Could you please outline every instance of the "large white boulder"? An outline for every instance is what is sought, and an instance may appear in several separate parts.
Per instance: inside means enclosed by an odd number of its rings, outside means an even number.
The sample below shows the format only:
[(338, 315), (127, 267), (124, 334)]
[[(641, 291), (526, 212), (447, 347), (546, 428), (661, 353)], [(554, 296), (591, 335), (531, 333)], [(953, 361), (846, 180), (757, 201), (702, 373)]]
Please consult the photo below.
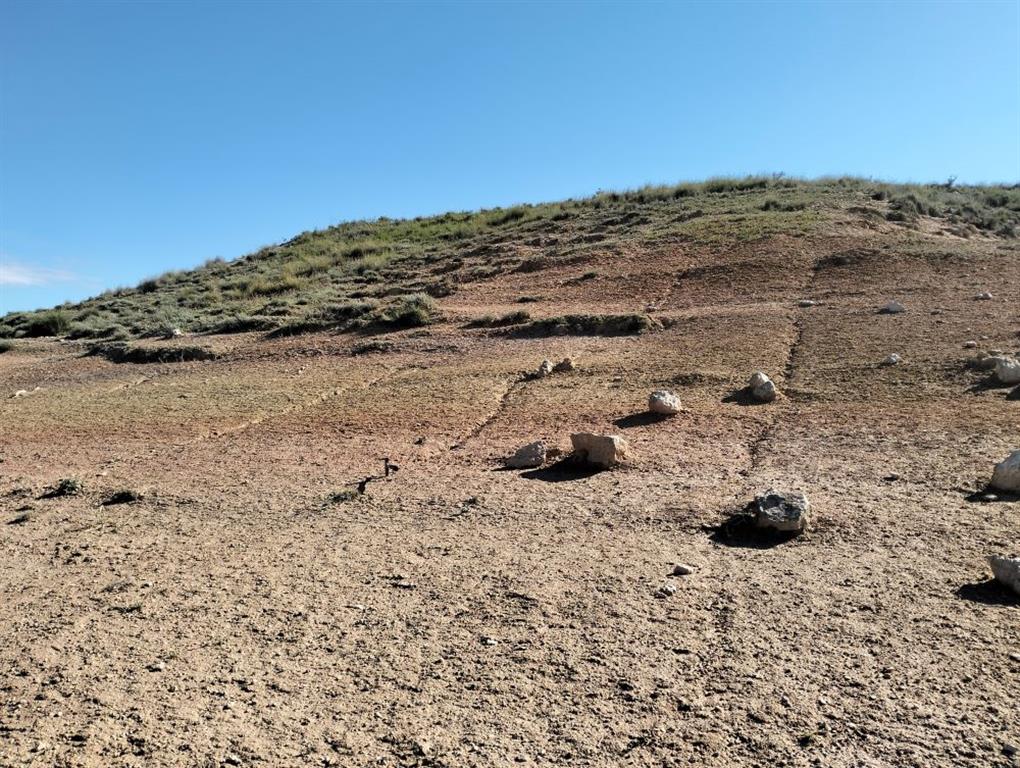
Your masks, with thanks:
[(1007, 385), (1020, 383), (1020, 360), (1013, 358), (999, 356), (996, 360), (994, 372), (995, 379), (1000, 383)]
[(997, 580), (1011, 589), (1018, 594), (1020, 594), (1020, 557), (1009, 557), (1001, 555), (993, 555), (988, 558), (990, 564), (994, 575)]
[(540, 440), (528, 444), (520, 448), (511, 456), (505, 460), (505, 465), (510, 468), (517, 468), (519, 469), (540, 467), (545, 462), (547, 455), (547, 448), (544, 442)]
[(798, 532), (803, 530), (807, 524), (810, 507), (809, 501), (803, 492), (790, 492), (782, 493), (771, 488), (767, 492), (755, 498), (756, 508), (755, 525), (759, 528), (776, 530), (782, 532)]
[(1013, 493), (1020, 493), (1020, 450), (1015, 450), (1004, 460), (995, 466), (990, 485), (997, 489)]
[(777, 393), (777, 389), (774, 383), (764, 372), (758, 371), (753, 374), (750, 378), (747, 387), (753, 399), (759, 402), (770, 402), (776, 399)]
[(671, 392), (664, 390), (658, 390), (651, 393), (648, 400), (648, 410), (654, 413), (668, 415), (672, 415), (680, 412), (680, 401), (678, 397)]
[(589, 433), (576, 433), (571, 435), (571, 439), (574, 455), (590, 464), (603, 468), (610, 468), (626, 458), (629, 445), (623, 437), (616, 435), (600, 435)]

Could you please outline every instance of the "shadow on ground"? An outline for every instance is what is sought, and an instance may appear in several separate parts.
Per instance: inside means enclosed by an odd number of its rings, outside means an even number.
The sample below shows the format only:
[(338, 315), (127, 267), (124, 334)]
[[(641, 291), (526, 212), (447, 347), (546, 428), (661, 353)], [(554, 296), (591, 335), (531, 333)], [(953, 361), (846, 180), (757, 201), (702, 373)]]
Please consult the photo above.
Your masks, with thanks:
[(754, 398), (749, 387), (743, 387), (734, 391), (722, 398), (722, 402), (736, 404), (742, 406), (755, 406), (764, 404)]
[(965, 496), (965, 501), (972, 503), (980, 503), (984, 504), (993, 503), (1003, 503), (1020, 502), (1020, 494), (1011, 493), (997, 489), (988, 484), (982, 489), (971, 493)]
[(709, 539), (714, 543), (730, 547), (758, 549), (769, 549), (797, 538), (800, 532), (782, 532), (757, 528), (755, 524), (755, 505), (752, 501), (742, 509), (732, 514), (723, 522), (715, 527), (706, 527), (710, 534)]
[(571, 457), (567, 457), (549, 466), (524, 472), (520, 476), (525, 479), (549, 482), (566, 482), (585, 479), (605, 470), (577, 460)]
[(648, 411), (642, 411), (617, 419), (612, 423), (616, 426), (624, 429), (643, 426), (647, 426), (660, 423), (673, 418), (673, 415), (655, 413)]
[(993, 578), (979, 582), (963, 585), (956, 590), (956, 596), (971, 602), (989, 605), (1003, 605), (1020, 606), (1020, 597), (998, 581)]

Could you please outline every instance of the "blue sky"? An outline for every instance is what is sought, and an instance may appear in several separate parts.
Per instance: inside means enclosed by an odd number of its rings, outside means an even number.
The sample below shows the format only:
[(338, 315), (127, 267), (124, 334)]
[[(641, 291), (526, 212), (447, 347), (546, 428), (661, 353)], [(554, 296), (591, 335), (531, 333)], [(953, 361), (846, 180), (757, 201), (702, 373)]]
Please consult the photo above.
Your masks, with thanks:
[(604, 189), (734, 174), (781, 171), (791, 175), (855, 174), (897, 180), (1020, 181), (1020, 2), (610, 4), (602, 3), (188, 3), (0, 2), (0, 311), (51, 305), (220, 256), (231, 258), (306, 230), (350, 219), (415, 215), (586, 195)]

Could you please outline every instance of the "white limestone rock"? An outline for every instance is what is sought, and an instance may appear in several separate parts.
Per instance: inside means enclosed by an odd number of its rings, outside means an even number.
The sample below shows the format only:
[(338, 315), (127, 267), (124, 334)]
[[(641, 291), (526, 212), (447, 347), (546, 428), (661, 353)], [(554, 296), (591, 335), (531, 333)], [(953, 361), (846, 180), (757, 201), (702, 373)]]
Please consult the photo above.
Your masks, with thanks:
[(552, 361), (547, 360), (543, 360), (536, 373), (536, 378), (543, 378), (547, 376), (552, 373), (553, 369)]
[(571, 435), (571, 439), (574, 455), (592, 465), (607, 469), (614, 466), (626, 458), (629, 447), (628, 443), (622, 436), (614, 435), (600, 435), (589, 433), (576, 433)]
[(895, 300), (892, 300), (882, 307), (880, 311), (883, 314), (898, 314), (906, 311), (906, 307), (901, 303)]
[(651, 393), (648, 400), (648, 410), (654, 413), (666, 415), (672, 415), (677, 414), (680, 410), (680, 401), (678, 397), (671, 392), (666, 390), (658, 390)]
[(885, 358), (884, 358), (881, 364), (884, 366), (894, 366), (900, 364), (902, 361), (902, 357), (896, 353), (892, 353)]
[(1020, 557), (1010, 557), (1002, 555), (993, 555), (988, 558), (994, 576), (997, 580), (1020, 595)]
[(991, 300), (994, 296), (989, 292), (986, 291), (976, 294), (975, 299), (978, 300)]
[(1007, 458), (995, 466), (991, 480), (991, 486), (1000, 490), (1015, 493), (1020, 493), (1020, 450), (1013, 450)]
[(774, 383), (764, 372), (758, 371), (751, 376), (747, 387), (753, 399), (763, 403), (771, 402), (777, 398), (778, 391)]
[(1020, 360), (1008, 357), (1001, 356), (996, 358), (996, 362), (994, 370), (994, 377), (1000, 383), (1005, 385), (1020, 384)]
[(547, 455), (547, 449), (546, 444), (540, 440), (528, 444), (520, 448), (511, 456), (505, 460), (505, 465), (510, 468), (521, 469), (540, 467), (546, 461)]
[(810, 505), (806, 495), (801, 492), (792, 492), (782, 493), (770, 488), (766, 493), (756, 497), (756, 509), (755, 526), (762, 529), (770, 529), (782, 532), (800, 532), (806, 527), (810, 510)]

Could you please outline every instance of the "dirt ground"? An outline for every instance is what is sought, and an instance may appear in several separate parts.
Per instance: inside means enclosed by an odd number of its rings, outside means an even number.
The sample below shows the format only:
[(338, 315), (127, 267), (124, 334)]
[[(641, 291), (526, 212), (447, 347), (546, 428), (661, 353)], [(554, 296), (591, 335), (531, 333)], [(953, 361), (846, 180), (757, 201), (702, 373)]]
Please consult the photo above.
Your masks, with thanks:
[[(471, 283), (441, 302), (445, 323), (391, 335), (388, 352), (351, 355), (356, 337), (323, 333), (266, 342), (256, 334), (199, 338), (222, 354), (214, 361), (152, 365), (112, 364), (67, 341), (24, 342), (0, 359), (0, 766), (1011, 766), (1020, 743), (1020, 599), (991, 581), (986, 555), (1020, 551), (1020, 500), (979, 498), (995, 463), (1020, 446), (1020, 404), (966, 365), (968, 340), (1014, 353), (1020, 348), (1020, 250), (1007, 240), (954, 238), (936, 231), (866, 230), (844, 222), (803, 238), (774, 237), (724, 249), (682, 243), (605, 257), (594, 280), (571, 280), (577, 265)], [(510, 311), (521, 294), (544, 296), (531, 313), (649, 311), (664, 327), (641, 336), (526, 339), (462, 326), (472, 316)], [(627, 465), (601, 474), (501, 470), (500, 459), (538, 437), (565, 448), (576, 430), (622, 433), (633, 448)], [(727, 519), (768, 486), (805, 490), (814, 516), (806, 534), (783, 543), (725, 535)], [(772, 375), (784, 396), (771, 405), (747, 405), (729, 397), (758, 368)], [(644, 414), (648, 393), (662, 386), (681, 396), (683, 413), (658, 421)], [(329, 497), (381, 472), (385, 456), (401, 467), (353, 500), (331, 503)], [(579, 369), (534, 381), (523, 374), (569, 354)], [(83, 481), (81, 495), (41, 498), (47, 488), (70, 476)], [(112, 492), (127, 488), (143, 494), (133, 503), (102, 505)], [(909, 311), (885, 316), (876, 310), (894, 297)], [(675, 562), (694, 566), (690, 576), (670, 576)], [(904, 357), (899, 366), (878, 365), (892, 351)]]

